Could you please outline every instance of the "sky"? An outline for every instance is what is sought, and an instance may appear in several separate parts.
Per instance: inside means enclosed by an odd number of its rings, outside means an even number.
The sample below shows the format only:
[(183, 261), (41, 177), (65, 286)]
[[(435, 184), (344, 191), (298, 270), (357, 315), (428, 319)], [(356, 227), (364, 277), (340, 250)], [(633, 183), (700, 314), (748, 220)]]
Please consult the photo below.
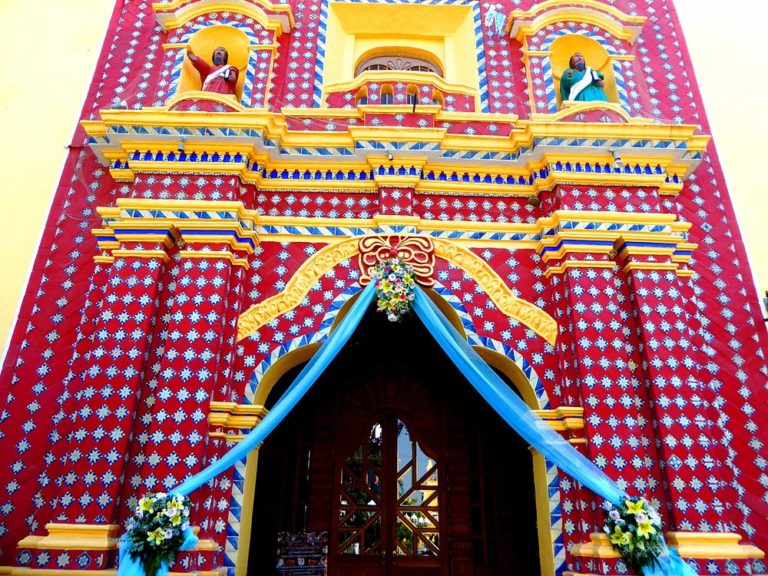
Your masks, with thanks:
[(764, 25), (768, 18), (768, 0), (674, 0), (688, 47), (717, 150), (748, 252), (758, 294), (762, 298), (768, 289), (768, 242), (763, 235), (768, 215), (768, 195), (762, 189), (763, 168), (768, 162), (768, 121), (765, 109), (768, 81), (765, 74), (765, 60), (768, 55), (768, 34)]

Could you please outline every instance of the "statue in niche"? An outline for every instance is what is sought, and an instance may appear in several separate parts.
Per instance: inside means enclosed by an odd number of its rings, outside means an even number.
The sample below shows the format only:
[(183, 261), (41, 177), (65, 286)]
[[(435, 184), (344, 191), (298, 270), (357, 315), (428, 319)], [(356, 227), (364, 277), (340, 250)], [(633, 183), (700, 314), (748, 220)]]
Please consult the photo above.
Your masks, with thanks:
[(238, 78), (238, 71), (237, 67), (228, 64), (228, 53), (226, 49), (222, 47), (217, 47), (212, 54), (212, 59), (213, 65), (209, 65), (206, 61), (201, 58), (194, 53), (189, 45), (187, 45), (187, 54), (190, 60), (200, 75), (202, 82), (202, 90), (222, 94), (233, 94), (234, 96)]
[(604, 74), (587, 66), (583, 55), (577, 52), (569, 59), (569, 66), (563, 73), (560, 85), (562, 101), (608, 101), (604, 88)]

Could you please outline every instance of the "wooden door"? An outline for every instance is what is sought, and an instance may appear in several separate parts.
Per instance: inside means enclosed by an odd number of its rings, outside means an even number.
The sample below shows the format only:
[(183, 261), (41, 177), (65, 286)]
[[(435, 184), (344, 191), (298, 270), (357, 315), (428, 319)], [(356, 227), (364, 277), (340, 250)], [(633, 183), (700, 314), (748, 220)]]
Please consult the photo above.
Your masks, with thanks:
[(440, 506), (442, 489), (440, 464), (433, 453), (413, 432), (400, 415), (388, 410), (374, 419), (337, 464), (333, 516), (335, 523), (331, 536), (332, 568), (337, 576), (428, 576), (440, 574), (444, 555), (441, 540), (441, 523)]

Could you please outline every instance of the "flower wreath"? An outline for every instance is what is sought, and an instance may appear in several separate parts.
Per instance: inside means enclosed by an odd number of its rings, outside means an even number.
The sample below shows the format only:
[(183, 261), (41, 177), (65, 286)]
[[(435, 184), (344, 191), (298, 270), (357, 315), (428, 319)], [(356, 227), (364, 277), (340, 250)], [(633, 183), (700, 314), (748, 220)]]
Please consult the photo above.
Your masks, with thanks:
[(396, 322), (401, 320), (411, 309), (415, 294), (415, 283), (413, 270), (399, 258), (391, 258), (378, 263), (371, 274), (375, 282), (377, 301), (377, 311), (385, 312), (389, 321)]
[(140, 499), (132, 517), (130, 518), (126, 538), (128, 545), (128, 553), (132, 559), (140, 561), (146, 576), (155, 576), (163, 563), (169, 564), (173, 561), (187, 539), (190, 528), (189, 516), (190, 501), (182, 495), (159, 493), (148, 493)]
[(663, 539), (663, 525), (662, 520), (657, 511), (644, 498), (624, 499), (620, 507), (608, 502), (604, 507), (607, 513), (607, 517), (604, 529), (615, 549), (619, 551), (623, 560), (628, 567), (636, 573), (641, 574), (643, 567), (650, 566), (658, 563), (658, 558), (667, 547)]

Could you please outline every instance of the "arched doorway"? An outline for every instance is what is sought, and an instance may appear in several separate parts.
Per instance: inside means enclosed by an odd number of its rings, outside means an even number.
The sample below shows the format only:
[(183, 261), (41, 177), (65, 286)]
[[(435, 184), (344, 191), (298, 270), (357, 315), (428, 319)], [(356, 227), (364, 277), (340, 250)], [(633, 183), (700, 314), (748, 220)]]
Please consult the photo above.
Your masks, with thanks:
[[(416, 318), (395, 325), (371, 310), (340, 354), (306, 396), (259, 450), (248, 575), (276, 575), (277, 532), (328, 531), (328, 574), (332, 576), (525, 576), (540, 574), (539, 566), (532, 461), (527, 445), (493, 411), (462, 376)], [(298, 367), (283, 377), (270, 395), (267, 406), (274, 403), (297, 374)]]

